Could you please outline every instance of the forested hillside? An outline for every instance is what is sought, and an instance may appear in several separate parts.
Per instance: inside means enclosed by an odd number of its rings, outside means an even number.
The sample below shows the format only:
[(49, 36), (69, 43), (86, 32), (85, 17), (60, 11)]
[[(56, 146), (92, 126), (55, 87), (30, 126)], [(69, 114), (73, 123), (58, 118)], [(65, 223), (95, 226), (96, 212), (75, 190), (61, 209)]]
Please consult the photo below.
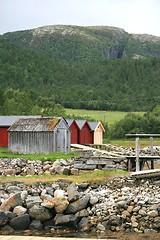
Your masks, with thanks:
[[(46, 54), (42, 53), (38, 53), (30, 49), (25, 49), (13, 44), (6, 40), (0, 38), (0, 91), (1, 89), (0, 100), (1, 112), (7, 109), (7, 106), (15, 106), (15, 112), (18, 107), (17, 103), (21, 103), (21, 107), (26, 104), (31, 113), (39, 114), (39, 109), (42, 114), (53, 113), (54, 105), (57, 112), (57, 103), (65, 107), (104, 110), (140, 111), (146, 111), (151, 109), (160, 102), (159, 91), (160, 93), (160, 58), (156, 57), (144, 59), (131, 59), (127, 58), (121, 59), (115, 59), (89, 63), (83, 63), (62, 61), (58, 61)], [(28, 97), (26, 99), (22, 97), (25, 93)], [(15, 100), (16, 96), (20, 97)], [(31, 112), (31, 105), (33, 109)]]
[(6, 39), (11, 42), (24, 47), (32, 49), (35, 51), (42, 52), (51, 56), (56, 60), (65, 60), (71, 62), (97, 62), (104, 61), (112, 59), (131, 58), (139, 59), (140, 58), (146, 58), (151, 57), (160, 56), (160, 37), (142, 34), (129, 34), (122, 29), (113, 27), (101, 26), (84, 27), (63, 25), (55, 25), (51, 26), (46, 26), (34, 29), (22, 31), (7, 33), (0, 37)]

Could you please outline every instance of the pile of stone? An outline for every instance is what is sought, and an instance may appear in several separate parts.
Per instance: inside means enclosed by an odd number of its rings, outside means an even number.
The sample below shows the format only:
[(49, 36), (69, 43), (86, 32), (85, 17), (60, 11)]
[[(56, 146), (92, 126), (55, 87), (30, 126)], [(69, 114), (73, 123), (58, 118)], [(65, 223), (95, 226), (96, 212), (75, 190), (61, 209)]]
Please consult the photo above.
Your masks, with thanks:
[(53, 162), (54, 161), (48, 161), (32, 160), (28, 160), (20, 158), (10, 159), (12, 158), (3, 158), (1, 159), (0, 160), (0, 175), (6, 176), (11, 175), (18, 175), (22, 176), (35, 175), (52, 174), (51, 175), (58, 173), (59, 174), (71, 175), (69, 174), (75, 173), (76, 175), (76, 171), (74, 168), (73, 163), (73, 159), (64, 160), (64, 159), (57, 160)]
[[(136, 151), (135, 148), (129, 147), (129, 148), (122, 146), (117, 146), (110, 144), (105, 144), (99, 145), (93, 144), (95, 145), (89, 145), (91, 146), (95, 148), (96, 148), (107, 151), (108, 153), (121, 155), (126, 156), (126, 155), (129, 156), (134, 156), (136, 155)], [(160, 155), (160, 147), (158, 146), (154, 146), (152, 151), (151, 149), (151, 147), (149, 146), (139, 150), (139, 153), (142, 155), (149, 155), (147, 154), (151, 155), (151, 151), (152, 153), (152, 155)]]
[(0, 175), (6, 176), (13, 175), (19, 175), (21, 176), (50, 174), (53, 175), (53, 174), (76, 175), (80, 174), (84, 171), (89, 170), (93, 171), (95, 169), (101, 169), (108, 170), (120, 169), (127, 170), (127, 162), (125, 158), (121, 159), (122, 158), (109, 158), (104, 155), (97, 153), (96, 154), (91, 151), (83, 151), (79, 157), (72, 158), (66, 160), (62, 159), (54, 161), (28, 160), (20, 158), (13, 158), (15, 159), (7, 158), (1, 158), (0, 161)]
[(60, 184), (46, 184), (38, 183), (32, 186), (28, 186), (24, 184), (20, 183), (5, 183), (0, 185), (0, 230), (24, 230), (28, 229), (33, 230), (44, 230), (61, 228), (82, 229), (87, 226), (89, 221), (87, 217), (89, 215), (86, 209), (89, 203), (90, 198), (88, 193), (84, 193), (84, 189), (88, 188), (88, 184), (80, 184), (81, 192), (78, 191), (78, 185), (74, 183), (66, 187), (66, 191), (60, 188)]
[(110, 144), (105, 144), (99, 145), (93, 144), (95, 145), (91, 144), (93, 145), (89, 145), (95, 148), (107, 151), (108, 153), (121, 155), (125, 156), (123, 155), (135, 155), (135, 148), (129, 147), (129, 148), (122, 146), (118, 146)]
[(28, 185), (19, 182), (11, 183), (0, 183), (0, 230), (24, 230), (28, 229), (33, 230), (49, 230), (54, 231), (57, 229), (72, 229), (82, 231), (87, 231), (98, 232), (111, 230), (112, 231), (138, 232), (142, 233), (153, 232), (158, 232), (160, 228), (160, 181), (146, 180), (138, 181), (129, 177), (124, 178), (115, 178), (101, 185), (97, 184), (80, 183), (82, 184), (73, 183), (69, 184), (61, 182), (52, 183), (37, 183), (33, 185)]
[(80, 170), (92, 170), (96, 169), (107, 170), (117, 170), (115, 169), (123, 170), (127, 170), (127, 160), (125, 157), (121, 156), (117, 157), (118, 156), (109, 156), (104, 153), (103, 154), (100, 152), (87, 151), (83, 151), (82, 153), (81, 151), (81, 156), (74, 159), (74, 168)]

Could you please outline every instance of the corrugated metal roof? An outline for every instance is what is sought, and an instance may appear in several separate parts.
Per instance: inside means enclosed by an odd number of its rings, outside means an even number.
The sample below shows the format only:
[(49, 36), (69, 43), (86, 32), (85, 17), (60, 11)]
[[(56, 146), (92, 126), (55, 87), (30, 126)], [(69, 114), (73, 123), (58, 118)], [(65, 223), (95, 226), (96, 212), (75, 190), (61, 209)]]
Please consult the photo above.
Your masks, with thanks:
[(95, 131), (98, 126), (99, 126), (100, 122), (91, 122), (89, 121), (88, 123), (92, 131), (93, 130), (94, 132), (94, 129)]
[(39, 118), (28, 118), (20, 119), (13, 124), (9, 129), (9, 131), (24, 131), (29, 132), (34, 131), (32, 132), (49, 131), (53, 131), (62, 118), (58, 117), (43, 117)]
[(1, 126), (6, 127), (4, 126), (9, 127), (13, 124), (19, 119), (26, 118), (37, 118), (42, 116), (24, 116), (20, 115), (22, 116), (0, 116), (0, 127), (3, 127)]
[(80, 129), (83, 127), (86, 122), (86, 120), (75, 120), (77, 124)]
[(104, 132), (105, 130), (101, 122), (91, 122), (89, 121), (88, 123), (92, 131), (96, 131), (96, 130), (100, 125), (102, 129)]
[(74, 119), (66, 119), (67, 122), (70, 127), (72, 123), (73, 123)]

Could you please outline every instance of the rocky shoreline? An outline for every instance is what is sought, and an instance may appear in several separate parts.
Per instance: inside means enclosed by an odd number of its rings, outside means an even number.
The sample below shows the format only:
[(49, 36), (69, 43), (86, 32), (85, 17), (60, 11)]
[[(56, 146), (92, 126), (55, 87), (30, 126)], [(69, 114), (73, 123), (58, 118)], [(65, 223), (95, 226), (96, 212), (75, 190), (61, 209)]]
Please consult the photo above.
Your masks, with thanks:
[(137, 180), (129, 176), (127, 177), (120, 177), (114, 178), (103, 183), (80, 183), (82, 184), (63, 182), (59, 181), (54, 183), (44, 183), (38, 182), (32, 185), (28, 185), (21, 182), (9, 182), (0, 184), (0, 231), (33, 230), (41, 231), (45, 230), (54, 232), (58, 229), (67, 229), (76, 230), (82, 232), (103, 232), (107, 231), (118, 232), (123, 232), (127, 233), (132, 232), (141, 233), (160, 232), (160, 179)]

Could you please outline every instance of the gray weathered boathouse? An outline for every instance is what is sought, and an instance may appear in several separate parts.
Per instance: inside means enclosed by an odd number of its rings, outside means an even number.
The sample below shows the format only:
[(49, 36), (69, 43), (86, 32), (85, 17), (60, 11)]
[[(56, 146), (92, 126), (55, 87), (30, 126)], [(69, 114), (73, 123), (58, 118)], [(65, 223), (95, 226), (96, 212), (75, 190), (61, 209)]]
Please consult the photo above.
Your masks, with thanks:
[(9, 139), (8, 148), (10, 151), (19, 153), (28, 154), (43, 153), (47, 154), (55, 151), (64, 152), (69, 152), (70, 150), (70, 132), (69, 127), (65, 119), (64, 118), (52, 117), (43, 117), (41, 118), (30, 118), (20, 119), (15, 122), (9, 129), (8, 131), (9, 135)]

